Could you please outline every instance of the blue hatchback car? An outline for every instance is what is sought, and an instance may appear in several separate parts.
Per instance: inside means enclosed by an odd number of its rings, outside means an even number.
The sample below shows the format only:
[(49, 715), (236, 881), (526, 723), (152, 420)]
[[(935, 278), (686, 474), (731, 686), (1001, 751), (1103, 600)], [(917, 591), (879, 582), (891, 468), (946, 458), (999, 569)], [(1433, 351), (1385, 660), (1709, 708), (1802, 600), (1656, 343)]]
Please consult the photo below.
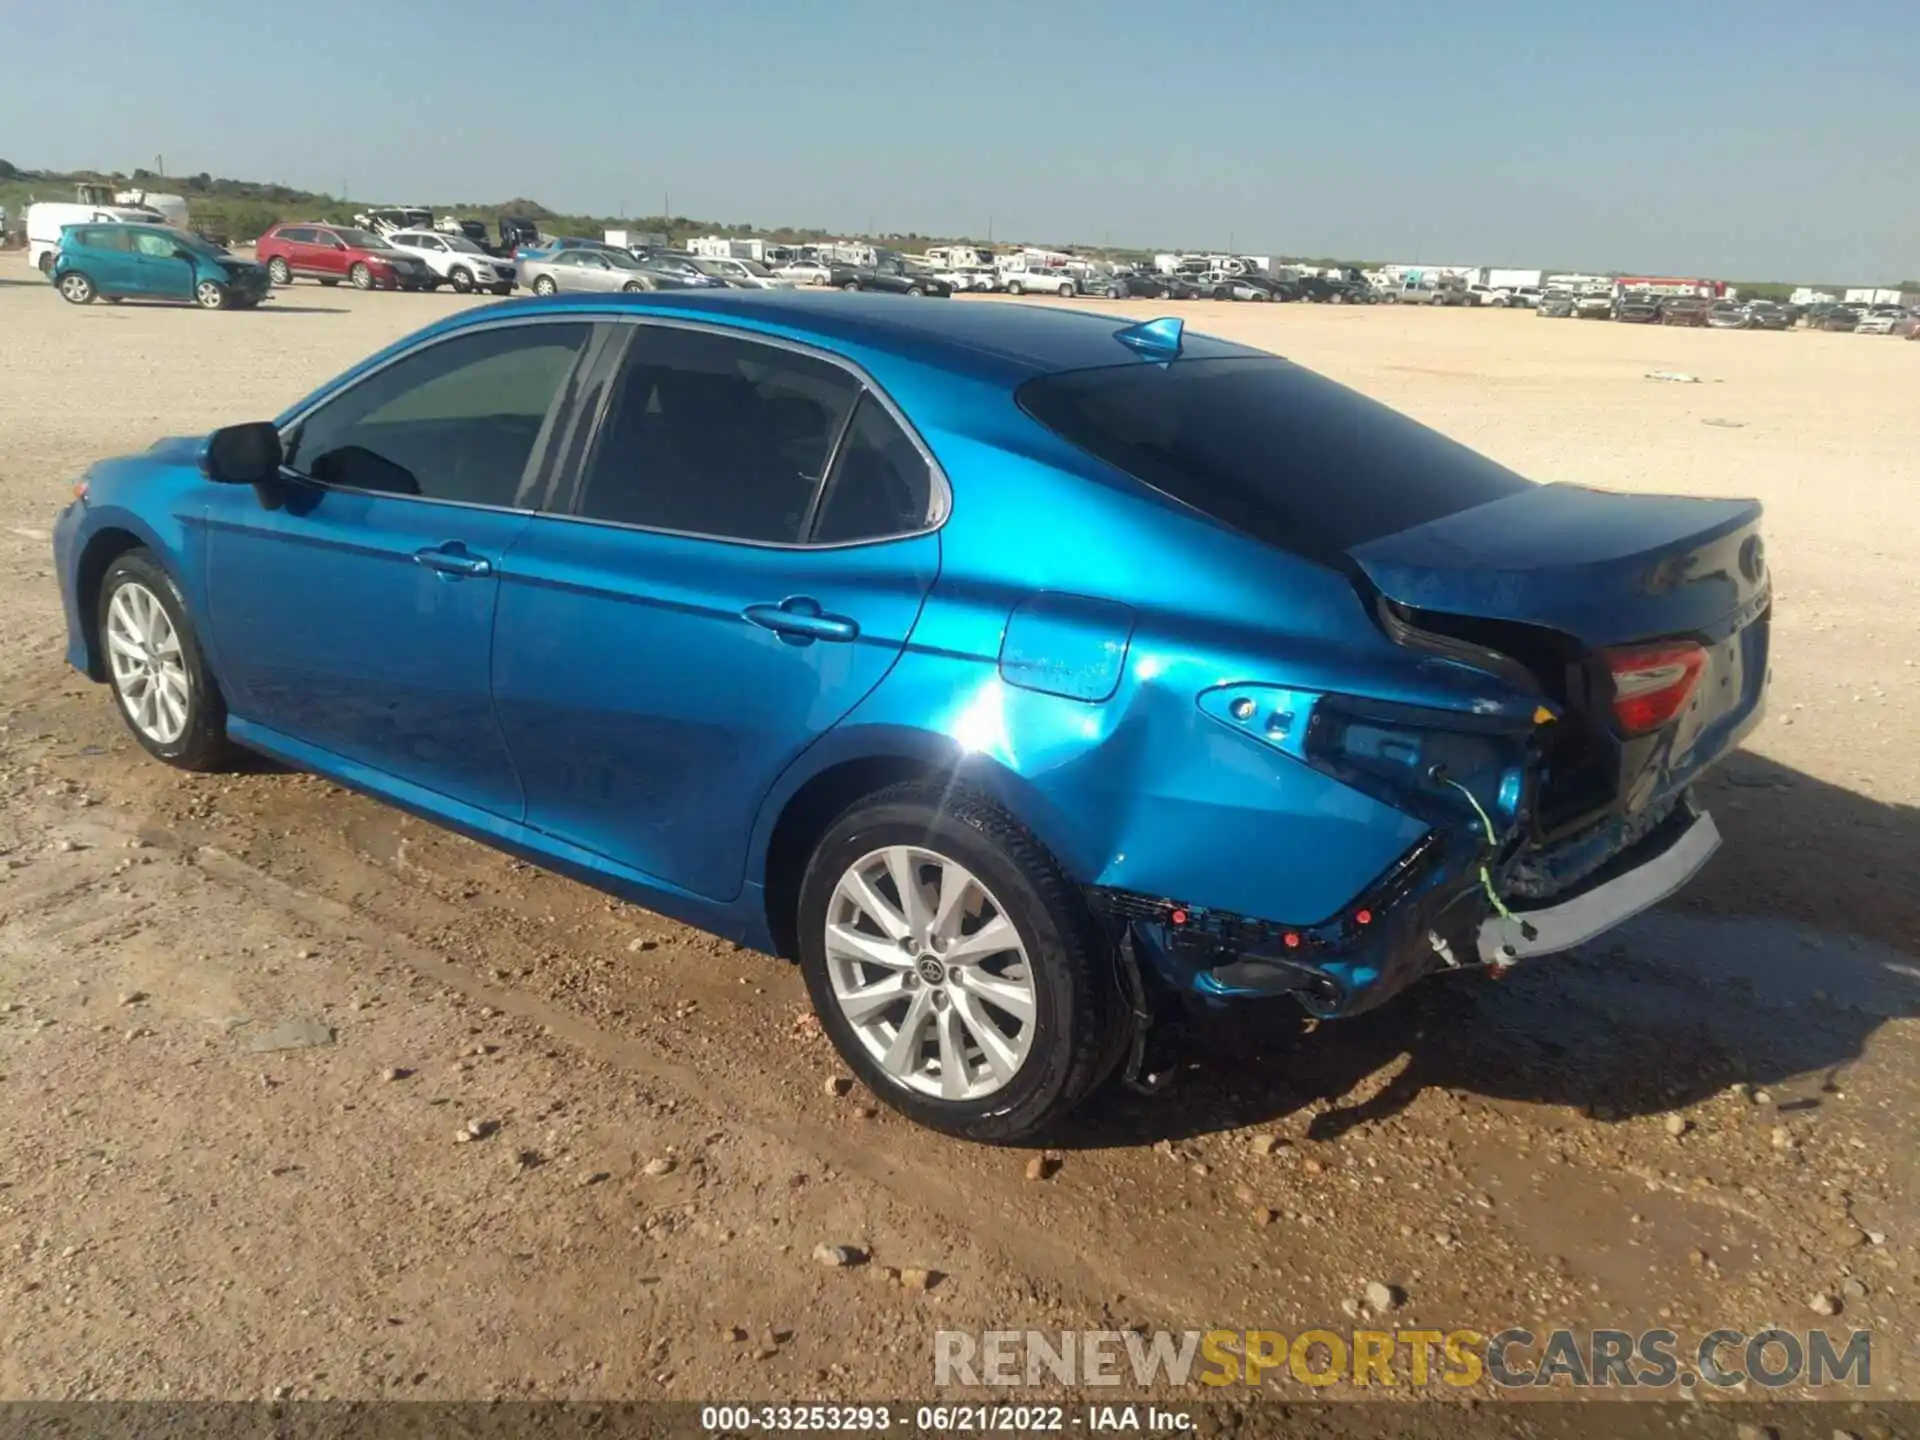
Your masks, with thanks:
[(1770, 590), (1754, 503), (1540, 485), (1285, 359), (1155, 322), (1012, 305), (919, 306), (886, 297), (729, 290), (510, 302), (463, 313), (390, 347), (281, 414), (93, 466), (54, 536), (73, 665), (110, 687), (138, 743), (173, 765), (212, 768), (237, 744), (314, 771), (678, 919), (797, 960), (828, 1035), (873, 1092), (919, 1122), (982, 1140), (1015, 1140), (1054, 1122), (1139, 1051), (1145, 1026), (1185, 1002), (1216, 1011), (1281, 998), (1321, 1018), (1369, 1009), (1425, 973), (1549, 953), (1587, 940), (1684, 884), (1718, 843), (1688, 786), (1757, 722), (1767, 679)]
[(140, 224), (106, 223), (65, 226), (49, 277), (66, 301), (85, 305), (97, 297), (113, 301), (125, 298), (167, 299), (190, 302), (206, 309), (251, 308), (267, 297), (271, 285), (265, 267), (237, 257), (194, 234), (172, 227)]

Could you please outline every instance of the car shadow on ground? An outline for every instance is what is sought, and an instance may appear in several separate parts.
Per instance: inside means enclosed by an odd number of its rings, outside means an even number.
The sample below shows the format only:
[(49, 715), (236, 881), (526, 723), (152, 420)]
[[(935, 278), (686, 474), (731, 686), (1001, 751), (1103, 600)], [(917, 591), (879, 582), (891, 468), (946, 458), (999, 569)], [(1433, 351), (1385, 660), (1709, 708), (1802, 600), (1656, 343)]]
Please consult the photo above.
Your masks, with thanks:
[[(1699, 791), (1724, 835), (1723, 847), (1688, 892), (1581, 950), (1522, 964), (1498, 981), (1480, 969), (1434, 977), (1373, 1013), (1305, 1030), (1286, 1002), (1269, 1002), (1237, 1023), (1175, 1028), (1158, 1061), (1174, 1082), (1153, 1097), (1112, 1086), (1049, 1142), (1069, 1149), (1133, 1146), (1275, 1121), (1312, 1106), (1309, 1138), (1325, 1140), (1398, 1112), (1429, 1088), (1577, 1109), (1599, 1120), (1622, 1120), (1698, 1102), (1738, 1082), (1765, 1084), (1835, 1071), (1860, 1057), (1870, 1036), (1891, 1017), (1920, 1015), (1920, 898), (1911, 882), (1911, 857), (1920, 853), (1920, 809), (1884, 803), (1753, 756), (1741, 754)], [(1363, 1080), (1400, 1065), (1386, 1086), (1361, 1102), (1346, 1100)]]

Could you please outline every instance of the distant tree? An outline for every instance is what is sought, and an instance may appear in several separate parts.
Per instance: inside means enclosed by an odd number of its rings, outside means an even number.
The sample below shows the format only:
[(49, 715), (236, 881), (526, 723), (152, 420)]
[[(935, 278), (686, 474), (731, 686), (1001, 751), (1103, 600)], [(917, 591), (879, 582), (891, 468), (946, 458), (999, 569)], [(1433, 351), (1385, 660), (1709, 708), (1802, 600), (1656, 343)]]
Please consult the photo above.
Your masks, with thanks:
[(17, 178), (20, 173), (16, 166), (4, 159), (0, 159), (0, 179), (10, 179)]
[(186, 183), (189, 190), (199, 192), (207, 190), (212, 185), (212, 177), (206, 172), (201, 172), (193, 176), (189, 177)]

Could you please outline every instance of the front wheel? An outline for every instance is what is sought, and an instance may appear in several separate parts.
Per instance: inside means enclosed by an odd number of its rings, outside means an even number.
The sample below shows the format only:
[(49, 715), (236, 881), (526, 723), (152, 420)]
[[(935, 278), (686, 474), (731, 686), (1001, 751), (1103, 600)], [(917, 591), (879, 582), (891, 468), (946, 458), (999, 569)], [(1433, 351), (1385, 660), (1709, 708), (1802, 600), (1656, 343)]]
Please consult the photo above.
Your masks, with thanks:
[(227, 287), (211, 280), (203, 280), (197, 284), (195, 291), (195, 301), (202, 309), (219, 310), (227, 307), (229, 298)]
[(450, 273), (448, 277), (454, 290), (460, 294), (469, 294), (476, 287), (472, 273), (466, 267), (455, 267)]
[(90, 303), (96, 296), (97, 292), (91, 280), (85, 275), (78, 272), (70, 272), (60, 277), (58, 284), (58, 289), (63, 298), (72, 304), (83, 305)]
[(839, 816), (818, 845), (801, 884), (798, 914), (799, 961), (815, 1008), (841, 1056), (879, 1098), (920, 1124), (977, 1141), (1001, 1144), (1029, 1137), (1064, 1117), (1102, 1081), (1117, 1057), (1128, 1012), (1121, 1002), (1113, 960), (1076, 891), (1035, 838), (987, 799), (938, 785), (909, 782), (874, 795)]
[(143, 549), (131, 550), (112, 562), (103, 578), (97, 607), (97, 631), (116, 704), (137, 741), (154, 757), (182, 769), (201, 771), (220, 768), (232, 759), (233, 747), (226, 734), (226, 707), (204, 659), (183, 600), (170, 575)]
[(270, 279), (273, 285), (283, 287), (290, 286), (293, 280), (292, 273), (287, 263), (283, 258), (275, 257), (269, 262), (268, 269)]
[(355, 288), (363, 291), (372, 289), (374, 284), (374, 277), (369, 267), (363, 263), (355, 263), (349, 273), (349, 279)]

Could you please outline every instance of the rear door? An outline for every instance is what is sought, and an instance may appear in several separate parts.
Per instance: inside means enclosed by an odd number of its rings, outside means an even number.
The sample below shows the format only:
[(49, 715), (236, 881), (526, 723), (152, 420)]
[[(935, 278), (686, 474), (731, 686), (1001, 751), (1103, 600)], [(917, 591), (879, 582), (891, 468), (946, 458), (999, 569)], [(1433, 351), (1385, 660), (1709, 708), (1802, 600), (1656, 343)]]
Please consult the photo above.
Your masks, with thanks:
[(506, 557), (494, 649), (494, 702), (526, 794), (528, 824), (705, 898), (731, 899), (741, 891), (748, 838), (767, 792), (790, 762), (858, 703), (896, 662), (937, 572), (945, 484), (896, 411), (849, 367), (813, 352), (718, 330), (663, 322), (614, 322), (605, 331), (617, 342), (600, 372), (600, 415), (592, 433), (566, 439), (555, 515), (534, 519)]
[(129, 227), (122, 225), (101, 225), (67, 232), (79, 246), (80, 267), (101, 293), (118, 296), (140, 293), (140, 275), (138, 261), (133, 251)]

